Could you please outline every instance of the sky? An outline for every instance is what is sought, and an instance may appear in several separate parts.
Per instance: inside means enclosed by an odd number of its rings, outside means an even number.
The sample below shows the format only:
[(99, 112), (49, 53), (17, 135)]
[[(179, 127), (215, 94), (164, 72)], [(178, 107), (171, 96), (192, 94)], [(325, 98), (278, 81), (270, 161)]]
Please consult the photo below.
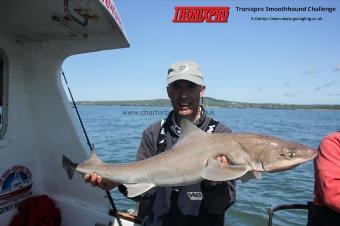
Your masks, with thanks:
[[(130, 48), (103, 51), (78, 55), (67, 58), (63, 66), (75, 100), (137, 100), (167, 98), (166, 87), (166, 78), (169, 65), (179, 60), (193, 60), (199, 63), (203, 71), (206, 88), (205, 96), (225, 100), (258, 103), (311, 104), (340, 104), (340, 1), (330, 0), (239, 0), (233, 1), (209, 0), (117, 0), (114, 2), (118, 10), (130, 44)], [(230, 6), (230, 13), (227, 23), (172, 23), (176, 6)], [(337, 8), (332, 12), (325, 11), (287, 12), (267, 12), (265, 7), (310, 7)], [(315, 18), (316, 20), (281, 21), (270, 18)], [(262, 12), (241, 11), (240, 8), (264, 8)]]

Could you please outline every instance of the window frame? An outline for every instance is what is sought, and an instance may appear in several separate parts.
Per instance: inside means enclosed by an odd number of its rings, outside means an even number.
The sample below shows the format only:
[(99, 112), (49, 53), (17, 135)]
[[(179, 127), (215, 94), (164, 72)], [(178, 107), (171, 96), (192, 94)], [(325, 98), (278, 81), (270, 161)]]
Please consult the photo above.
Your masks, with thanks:
[[(2, 61), (2, 68), (0, 68), (0, 79), (2, 83), (2, 104), (1, 121), (0, 138), (1, 140), (4, 136), (7, 130), (8, 124), (8, 81), (9, 63), (8, 58), (4, 50), (0, 48), (0, 57)], [(1, 79), (1, 75), (2, 73), (2, 77)], [(1, 88), (0, 86), (0, 90), (1, 92)]]

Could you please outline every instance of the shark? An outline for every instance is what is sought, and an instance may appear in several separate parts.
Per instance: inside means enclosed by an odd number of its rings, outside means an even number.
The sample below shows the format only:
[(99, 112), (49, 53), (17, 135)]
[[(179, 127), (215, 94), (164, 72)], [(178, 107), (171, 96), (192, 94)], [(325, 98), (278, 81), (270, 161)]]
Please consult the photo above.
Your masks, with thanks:
[[(143, 160), (127, 163), (107, 163), (103, 162), (98, 158), (95, 148), (92, 148), (90, 157), (82, 163), (74, 163), (64, 155), (62, 161), (69, 179), (71, 179), (76, 171), (82, 175), (95, 172), (101, 175), (104, 181), (112, 181), (123, 184), (127, 189), (127, 197), (133, 197), (138, 196), (152, 188), (158, 186), (163, 186), (167, 187), (176, 186), (181, 186), (193, 184), (203, 180), (218, 181), (225, 181), (239, 179), (245, 182), (251, 179), (261, 179), (261, 172), (277, 172), (291, 169), (302, 163), (309, 161), (316, 157), (317, 151), (309, 146), (295, 142), (286, 140), (271, 136), (253, 133), (208, 133), (203, 131), (186, 119), (181, 119), (181, 133), (178, 142), (169, 150), (149, 158)], [(226, 156), (228, 163), (223, 163), (217, 160), (217, 156)]]

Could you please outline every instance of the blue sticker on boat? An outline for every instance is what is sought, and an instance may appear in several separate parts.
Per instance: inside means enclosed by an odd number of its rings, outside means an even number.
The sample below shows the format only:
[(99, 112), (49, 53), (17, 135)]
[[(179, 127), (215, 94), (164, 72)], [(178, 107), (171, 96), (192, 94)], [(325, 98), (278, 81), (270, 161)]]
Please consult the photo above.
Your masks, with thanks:
[(22, 200), (32, 194), (31, 189), (33, 184), (32, 181), (32, 175), (30, 171), (27, 167), (20, 165), (16, 165), (7, 170), (3, 174), (0, 179), (0, 215), (16, 208)]

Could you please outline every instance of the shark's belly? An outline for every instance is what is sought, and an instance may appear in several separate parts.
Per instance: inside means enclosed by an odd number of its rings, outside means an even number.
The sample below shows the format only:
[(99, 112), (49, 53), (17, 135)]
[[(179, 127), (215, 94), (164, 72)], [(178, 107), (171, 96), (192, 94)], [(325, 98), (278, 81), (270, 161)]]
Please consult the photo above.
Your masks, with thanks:
[(175, 186), (192, 184), (202, 180), (201, 175), (201, 171), (199, 170), (196, 172), (185, 170), (178, 169), (174, 168), (164, 168), (164, 169), (158, 172), (154, 172), (150, 174), (149, 175), (149, 180), (153, 183), (158, 186)]
[(194, 161), (186, 160), (188, 161), (180, 161), (179, 159), (176, 159), (158, 164), (158, 166), (148, 170), (146, 170), (147, 180), (158, 186), (175, 186), (192, 184), (202, 180), (201, 175), (204, 165), (205, 164)]

